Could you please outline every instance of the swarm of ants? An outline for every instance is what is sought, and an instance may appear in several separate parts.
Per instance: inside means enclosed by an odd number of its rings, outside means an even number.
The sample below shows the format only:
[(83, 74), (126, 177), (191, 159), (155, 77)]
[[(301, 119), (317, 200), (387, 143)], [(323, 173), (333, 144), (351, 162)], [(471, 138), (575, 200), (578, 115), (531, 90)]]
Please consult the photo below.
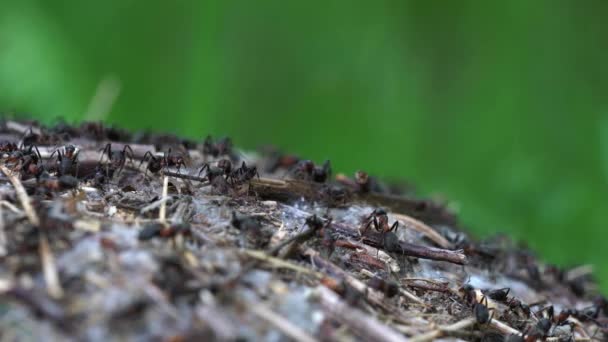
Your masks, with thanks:
[[(201, 135), (199, 141), (163, 134), (129, 132), (92, 121), (75, 126), (62, 122), (50, 128), (31, 122), (5, 122), (1, 125), (0, 158), (4, 185), (0, 209), (0, 297), (7, 303), (0, 312), (0, 339), (147, 340), (408, 340), (425, 341), (437, 338), (478, 341), (593, 341), (608, 337), (608, 302), (599, 292), (587, 267), (565, 269), (543, 263), (530, 251), (502, 237), (478, 241), (468, 235), (441, 203), (412, 197), (408, 189), (386, 183), (361, 170), (351, 176), (333, 175), (330, 160), (319, 163), (272, 148), (251, 155), (236, 149), (231, 139)], [(322, 199), (334, 196), (347, 199), (339, 205), (329, 204)], [(13, 189), (16, 183), (24, 188), (27, 198)]]

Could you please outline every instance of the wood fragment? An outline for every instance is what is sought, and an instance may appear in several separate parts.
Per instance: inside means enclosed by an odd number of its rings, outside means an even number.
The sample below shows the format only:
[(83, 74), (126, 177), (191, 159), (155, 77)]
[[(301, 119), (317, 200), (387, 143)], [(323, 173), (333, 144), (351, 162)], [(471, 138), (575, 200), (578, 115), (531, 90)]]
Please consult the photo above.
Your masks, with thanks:
[(469, 317), (450, 325), (438, 327), (438, 328), (426, 333), (414, 337), (410, 339), (410, 342), (422, 342), (431, 341), (441, 337), (448, 332), (453, 332), (465, 329), (475, 324), (477, 320), (473, 317)]
[[(159, 215), (159, 221), (164, 223), (166, 220), (166, 200), (163, 200), (160, 206)], [(166, 175), (163, 179), (162, 197), (160, 198), (164, 199), (168, 199), (168, 178)]]
[(403, 342), (408, 340), (406, 338), (390, 327), (385, 325), (369, 315), (364, 313), (358, 309), (350, 306), (340, 299), (339, 296), (324, 286), (318, 286), (315, 290), (315, 297), (319, 300), (321, 305), (326, 313), (336, 320), (348, 326), (354, 332), (365, 340), (372, 341), (380, 341)]
[(273, 311), (265, 305), (261, 303), (249, 303), (247, 306), (254, 314), (276, 327), (280, 331), (292, 340), (302, 342), (313, 342), (317, 341), (316, 339), (297, 326), (292, 323), (288, 320)]
[(396, 219), (403, 222), (408, 228), (411, 228), (423, 234), (439, 246), (445, 249), (452, 249), (452, 244), (448, 241), (433, 228), (418, 220), (410, 216), (402, 214), (396, 213), (390, 214)]
[(368, 230), (364, 236), (362, 241), (367, 244), (379, 248), (383, 248), (389, 252), (414, 257), (439, 261), (444, 261), (461, 265), (464, 265), (468, 262), (463, 250), (452, 250), (423, 246), (401, 241), (397, 244), (390, 246), (384, 246), (383, 240), (384, 236), (383, 233)]
[(57, 299), (62, 297), (64, 293), (60, 283), (56, 265), (55, 260), (49, 245), (48, 240), (44, 232), (40, 232), (39, 240), (39, 252), (42, 263), (43, 272), (48, 294), (52, 297)]

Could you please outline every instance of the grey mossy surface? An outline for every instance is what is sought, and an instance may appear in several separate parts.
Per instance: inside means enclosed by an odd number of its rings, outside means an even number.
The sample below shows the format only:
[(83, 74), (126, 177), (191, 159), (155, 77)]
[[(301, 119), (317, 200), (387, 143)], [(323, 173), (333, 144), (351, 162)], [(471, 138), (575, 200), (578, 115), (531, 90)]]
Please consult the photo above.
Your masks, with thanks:
[[(585, 268), (563, 271), (537, 261), (531, 252), (503, 237), (473, 243), (440, 204), (406, 198), (423, 206), (413, 211), (394, 201), (396, 194), (364, 193), (349, 183), (329, 180), (324, 184), (299, 180), (289, 183), (294, 174), (286, 170), (266, 171), (273, 160), (268, 153), (254, 154), (235, 153), (231, 156), (235, 169), (243, 161), (256, 166), (261, 175), (237, 184), (169, 178), (168, 195), (163, 205), (163, 172), (143, 174), (147, 163), (137, 168), (146, 150), (160, 157), (169, 147), (187, 156), (188, 163), (178, 171), (195, 177), (205, 161), (213, 164), (219, 159), (204, 154), (199, 144), (192, 146), (167, 139), (160, 146), (153, 136), (139, 140), (125, 133), (120, 142), (133, 144), (135, 161), (102, 183), (78, 174), (79, 187), (64, 190), (46, 189), (41, 181), (21, 176), (18, 162), (10, 162), (6, 153), (2, 163), (25, 188), (41, 224), (31, 223), (7, 175), (0, 176), (0, 252), (0, 341), (55, 340), (156, 340), (171, 341), (194, 340), (356, 340), (499, 339), (518, 332), (532, 335), (543, 314), (538, 310), (553, 304), (556, 316), (565, 309), (583, 309), (595, 305), (599, 311), (595, 320), (569, 319), (561, 325), (556, 317), (544, 339), (604, 339), (605, 309)], [(404, 211), (388, 210), (389, 225), (398, 217), (414, 217), (443, 237), (453, 252), (466, 257), (466, 265), (412, 257), (361, 238), (366, 219), (377, 207), (378, 197), (389, 209), (393, 203)], [(67, 132), (72, 136), (59, 141), (42, 141), (46, 131), (41, 130), (36, 141), (52, 178), (56, 172), (50, 153), (68, 143), (77, 145), (83, 171), (88, 163), (96, 164), (108, 139), (107, 132)], [(510, 309), (506, 302), (488, 301), (494, 318), (488, 325), (466, 320), (474, 316), (472, 305), (482, 300), (477, 292), (469, 302), (461, 288), (467, 283), (479, 290), (510, 288), (509, 297), (534, 306), (529, 318), (518, 308)], [(400, 244), (441, 250), (441, 240), (429, 238), (428, 233), (403, 221), (397, 231)], [(315, 214), (324, 224), (307, 241), (269, 253), (278, 243), (313, 228), (306, 221)], [(29, 125), (16, 123), (3, 127), (3, 138), (19, 143)], [(311, 196), (297, 192), (289, 199), (272, 195), (280, 184), (280, 194), (294, 190), (290, 184), (311, 188)], [(398, 293), (389, 295), (390, 290), (366, 286), (374, 276), (398, 287)], [(48, 240), (54, 265), (43, 265), (44, 253), (40, 245), (43, 238)], [(60, 293), (52, 290), (47, 273), (56, 271)], [(439, 328), (464, 321), (458, 331)], [(365, 234), (378, 238), (373, 226)], [(423, 215), (428, 208), (437, 214)], [(155, 233), (145, 238), (144, 230)], [(341, 304), (349, 309), (340, 314)], [(163, 209), (167, 219), (158, 216)], [(290, 247), (296, 252), (284, 255)]]

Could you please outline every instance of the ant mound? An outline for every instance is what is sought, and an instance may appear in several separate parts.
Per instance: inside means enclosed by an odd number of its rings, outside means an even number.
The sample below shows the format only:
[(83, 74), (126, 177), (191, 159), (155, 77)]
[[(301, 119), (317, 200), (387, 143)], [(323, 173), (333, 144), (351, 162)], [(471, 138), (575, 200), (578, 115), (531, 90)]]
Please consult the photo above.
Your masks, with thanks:
[(441, 203), (414, 197), (407, 188), (384, 183), (360, 171), (352, 177), (331, 174), (331, 162), (315, 162), (267, 148), (253, 154), (235, 150), (230, 139), (209, 137), (199, 142), (168, 135), (133, 134), (97, 123), (44, 127), (32, 122), (6, 121), (0, 128), (0, 299), (0, 340), (195, 340), (298, 340), (426, 341), (435, 339), (511, 341), (606, 339), (608, 304), (598, 292), (589, 267), (563, 269), (540, 262), (532, 252), (501, 236), (477, 242), (460, 227), (455, 216)]

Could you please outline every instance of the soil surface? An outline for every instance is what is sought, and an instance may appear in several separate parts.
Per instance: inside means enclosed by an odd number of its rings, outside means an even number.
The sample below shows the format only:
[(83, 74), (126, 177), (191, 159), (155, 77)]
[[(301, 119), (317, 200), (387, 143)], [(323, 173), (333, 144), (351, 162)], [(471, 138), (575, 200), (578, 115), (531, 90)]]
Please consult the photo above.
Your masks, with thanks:
[(193, 141), (169, 135), (135, 134), (97, 123), (44, 127), (32, 122), (4, 121), (0, 131), (0, 341), (59, 340), (108, 340), (327, 341), (479, 340), (490, 341), (578, 340), (606, 339), (607, 301), (598, 294), (589, 266), (564, 269), (542, 263), (529, 250), (501, 235), (479, 242), (470, 237), (443, 203), (414, 197), (408, 186), (384, 183), (360, 171), (353, 176), (332, 175), (330, 162), (312, 162), (268, 147), (252, 154), (234, 148), (228, 138)]

